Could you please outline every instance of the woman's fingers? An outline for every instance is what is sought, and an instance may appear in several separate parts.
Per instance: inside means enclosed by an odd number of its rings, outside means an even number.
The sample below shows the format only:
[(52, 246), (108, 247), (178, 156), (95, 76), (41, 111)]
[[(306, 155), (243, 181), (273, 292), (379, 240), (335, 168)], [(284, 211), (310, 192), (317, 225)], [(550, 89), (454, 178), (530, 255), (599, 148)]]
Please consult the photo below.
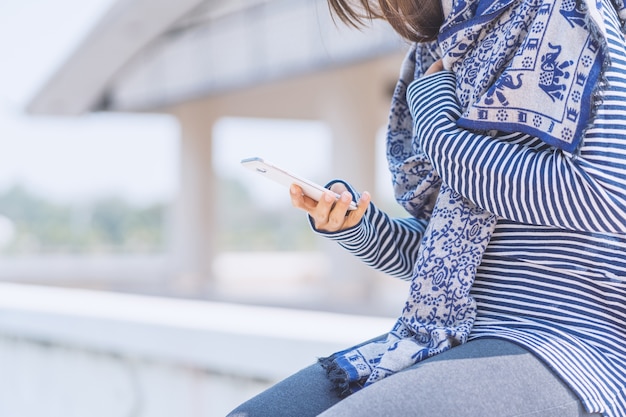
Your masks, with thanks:
[(443, 63), (441, 59), (438, 60), (432, 64), (424, 74), (424, 75), (428, 75), (433, 73), (438, 72), (443, 70)]
[(332, 210), (336, 200), (334, 194), (329, 191), (323, 195), (319, 202), (304, 195), (301, 187), (292, 183), (290, 190), (290, 194), (292, 205), (297, 208), (304, 210), (313, 220), (315, 227), (321, 230), (325, 230), (327, 224)]
[[(357, 206), (357, 210), (348, 210), (352, 200), (352, 196), (343, 184), (337, 186), (333, 186), (331, 191), (325, 192), (319, 202), (303, 195), (302, 188), (294, 184), (290, 188), (290, 193), (292, 205), (307, 212), (313, 221), (315, 228), (322, 231), (331, 232), (339, 231), (355, 225), (360, 221), (368, 207), (371, 198), (369, 193), (364, 192)], [(334, 194), (338, 192), (341, 194), (338, 200)]]
[(333, 222), (334, 216), (332, 215), (335, 208), (335, 204), (336, 200), (334, 193), (329, 191), (324, 193), (322, 197), (318, 203), (313, 213), (309, 213), (313, 219), (316, 228), (320, 230), (329, 231), (334, 231), (332, 227), (330, 227), (334, 221)]
[(347, 191), (343, 191), (340, 195), (339, 199), (336, 200), (328, 215), (328, 218), (325, 227), (325, 231), (337, 231), (343, 229), (346, 218), (348, 214), (348, 209), (352, 200), (352, 195)]
[(330, 190), (339, 195), (340, 195), (344, 192), (348, 191), (348, 190), (344, 183), (338, 182), (336, 182), (331, 185)]
[(290, 195), (292, 206), (303, 210), (310, 214), (315, 209), (318, 202), (308, 197), (303, 194), (302, 188), (295, 184), (290, 185)]
[[(371, 196), (368, 192), (364, 192), (361, 197), (355, 210), (349, 210), (349, 207), (352, 202), (352, 196), (348, 191), (344, 191), (336, 201), (330, 207), (326, 206), (327, 200), (325, 201), (323, 210), (318, 211), (313, 216), (315, 227), (319, 230), (329, 232), (334, 232), (343, 230), (349, 228), (358, 224), (361, 220), (368, 207), (371, 200)], [(332, 194), (328, 194), (329, 197), (333, 197)]]
[(348, 228), (354, 226), (360, 222), (366, 211), (371, 201), (371, 196), (368, 191), (364, 191), (361, 196), (360, 200), (358, 202), (356, 210), (349, 211), (344, 222), (343, 227)]

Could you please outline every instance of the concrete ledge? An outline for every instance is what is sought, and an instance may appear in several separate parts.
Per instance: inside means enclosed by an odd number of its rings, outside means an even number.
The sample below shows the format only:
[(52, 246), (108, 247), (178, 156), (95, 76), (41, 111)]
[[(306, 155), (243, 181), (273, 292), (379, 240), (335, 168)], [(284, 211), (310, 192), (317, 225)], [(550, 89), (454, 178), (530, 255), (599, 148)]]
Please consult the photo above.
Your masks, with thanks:
[(315, 361), (317, 357), (342, 349), (387, 331), (393, 326), (393, 319), (218, 303), (110, 293), (73, 289), (65, 289), (2, 283), (0, 287), (0, 334), (53, 344), (68, 345), (96, 351), (176, 363), (230, 375), (237, 375), (266, 380), (278, 380)]

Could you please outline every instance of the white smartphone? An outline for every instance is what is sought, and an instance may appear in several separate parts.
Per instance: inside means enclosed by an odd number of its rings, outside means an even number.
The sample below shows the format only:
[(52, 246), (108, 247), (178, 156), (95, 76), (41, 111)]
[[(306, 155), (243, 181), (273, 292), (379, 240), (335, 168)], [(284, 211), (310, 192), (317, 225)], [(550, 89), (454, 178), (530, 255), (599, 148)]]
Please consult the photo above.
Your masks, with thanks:
[[(283, 169), (278, 167), (259, 157), (245, 158), (240, 162), (243, 166), (289, 188), (292, 184), (296, 184), (301, 187), (305, 195), (317, 201), (321, 199), (323, 193), (329, 190), (313, 182), (297, 176)], [(356, 204), (353, 200), (348, 209), (353, 211), (357, 208)], [(336, 198), (339, 199), (339, 195), (335, 193)]]

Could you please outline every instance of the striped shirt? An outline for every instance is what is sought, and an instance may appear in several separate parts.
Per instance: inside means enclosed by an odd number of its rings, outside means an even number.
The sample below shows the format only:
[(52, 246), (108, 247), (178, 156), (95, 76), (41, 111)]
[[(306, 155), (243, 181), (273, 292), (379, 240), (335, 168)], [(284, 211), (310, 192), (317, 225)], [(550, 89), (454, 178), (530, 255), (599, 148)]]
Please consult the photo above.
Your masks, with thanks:
[[(445, 71), (418, 80), (409, 87), (408, 100), (418, 121), (424, 151), (445, 183), (478, 205), (499, 216), (498, 224), (478, 270), (472, 292), (478, 306), (478, 315), (470, 338), (502, 338), (520, 344), (546, 362), (577, 395), (588, 411), (611, 417), (626, 416), (626, 46), (613, 7), (605, 7), (610, 63), (604, 73), (609, 86), (603, 91), (603, 99), (576, 155), (559, 151), (528, 135), (510, 134), (493, 137), (459, 129), (454, 121), (461, 115), (455, 97), (454, 74)], [(361, 225), (330, 236), (374, 268), (404, 279), (411, 279), (419, 242), (425, 229), (425, 220), (391, 218), (371, 204)]]

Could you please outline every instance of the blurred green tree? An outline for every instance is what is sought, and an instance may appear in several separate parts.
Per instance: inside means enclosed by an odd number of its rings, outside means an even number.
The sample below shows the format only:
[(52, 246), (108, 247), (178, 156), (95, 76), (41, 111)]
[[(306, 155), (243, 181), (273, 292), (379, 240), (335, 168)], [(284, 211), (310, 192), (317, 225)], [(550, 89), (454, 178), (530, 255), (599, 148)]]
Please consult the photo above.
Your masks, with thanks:
[(14, 232), (13, 239), (5, 245), (2, 252), (8, 254), (78, 253), (83, 254), (94, 253), (136, 252), (149, 253), (163, 251), (165, 247), (164, 219), (168, 209), (167, 204), (155, 204), (144, 207), (136, 207), (117, 197), (110, 197), (99, 199), (89, 204), (64, 204), (51, 202), (34, 194), (20, 185), (11, 188), (0, 194), (0, 214), (13, 222)]
[[(11, 240), (0, 249), (0, 253), (7, 255), (48, 254), (68, 253), (73, 254), (120, 253), (157, 253), (167, 250), (167, 220), (170, 210), (169, 203), (158, 203), (142, 207), (131, 204), (118, 196), (103, 197), (89, 203), (56, 203), (41, 197), (21, 186), (16, 185), (0, 193), (0, 215), (12, 221), (14, 234)], [(318, 241), (311, 231), (304, 213), (289, 207), (274, 209), (264, 209), (257, 204), (243, 185), (235, 179), (225, 179), (218, 182), (217, 201), (216, 243), (219, 251), (282, 251), (315, 250)]]
[(217, 213), (219, 221), (217, 233), (219, 249), (230, 251), (282, 251), (315, 250), (318, 241), (310, 229), (305, 214), (289, 206), (275, 209), (264, 209), (253, 199), (248, 191), (238, 180), (225, 178), (218, 183), (218, 205)]

